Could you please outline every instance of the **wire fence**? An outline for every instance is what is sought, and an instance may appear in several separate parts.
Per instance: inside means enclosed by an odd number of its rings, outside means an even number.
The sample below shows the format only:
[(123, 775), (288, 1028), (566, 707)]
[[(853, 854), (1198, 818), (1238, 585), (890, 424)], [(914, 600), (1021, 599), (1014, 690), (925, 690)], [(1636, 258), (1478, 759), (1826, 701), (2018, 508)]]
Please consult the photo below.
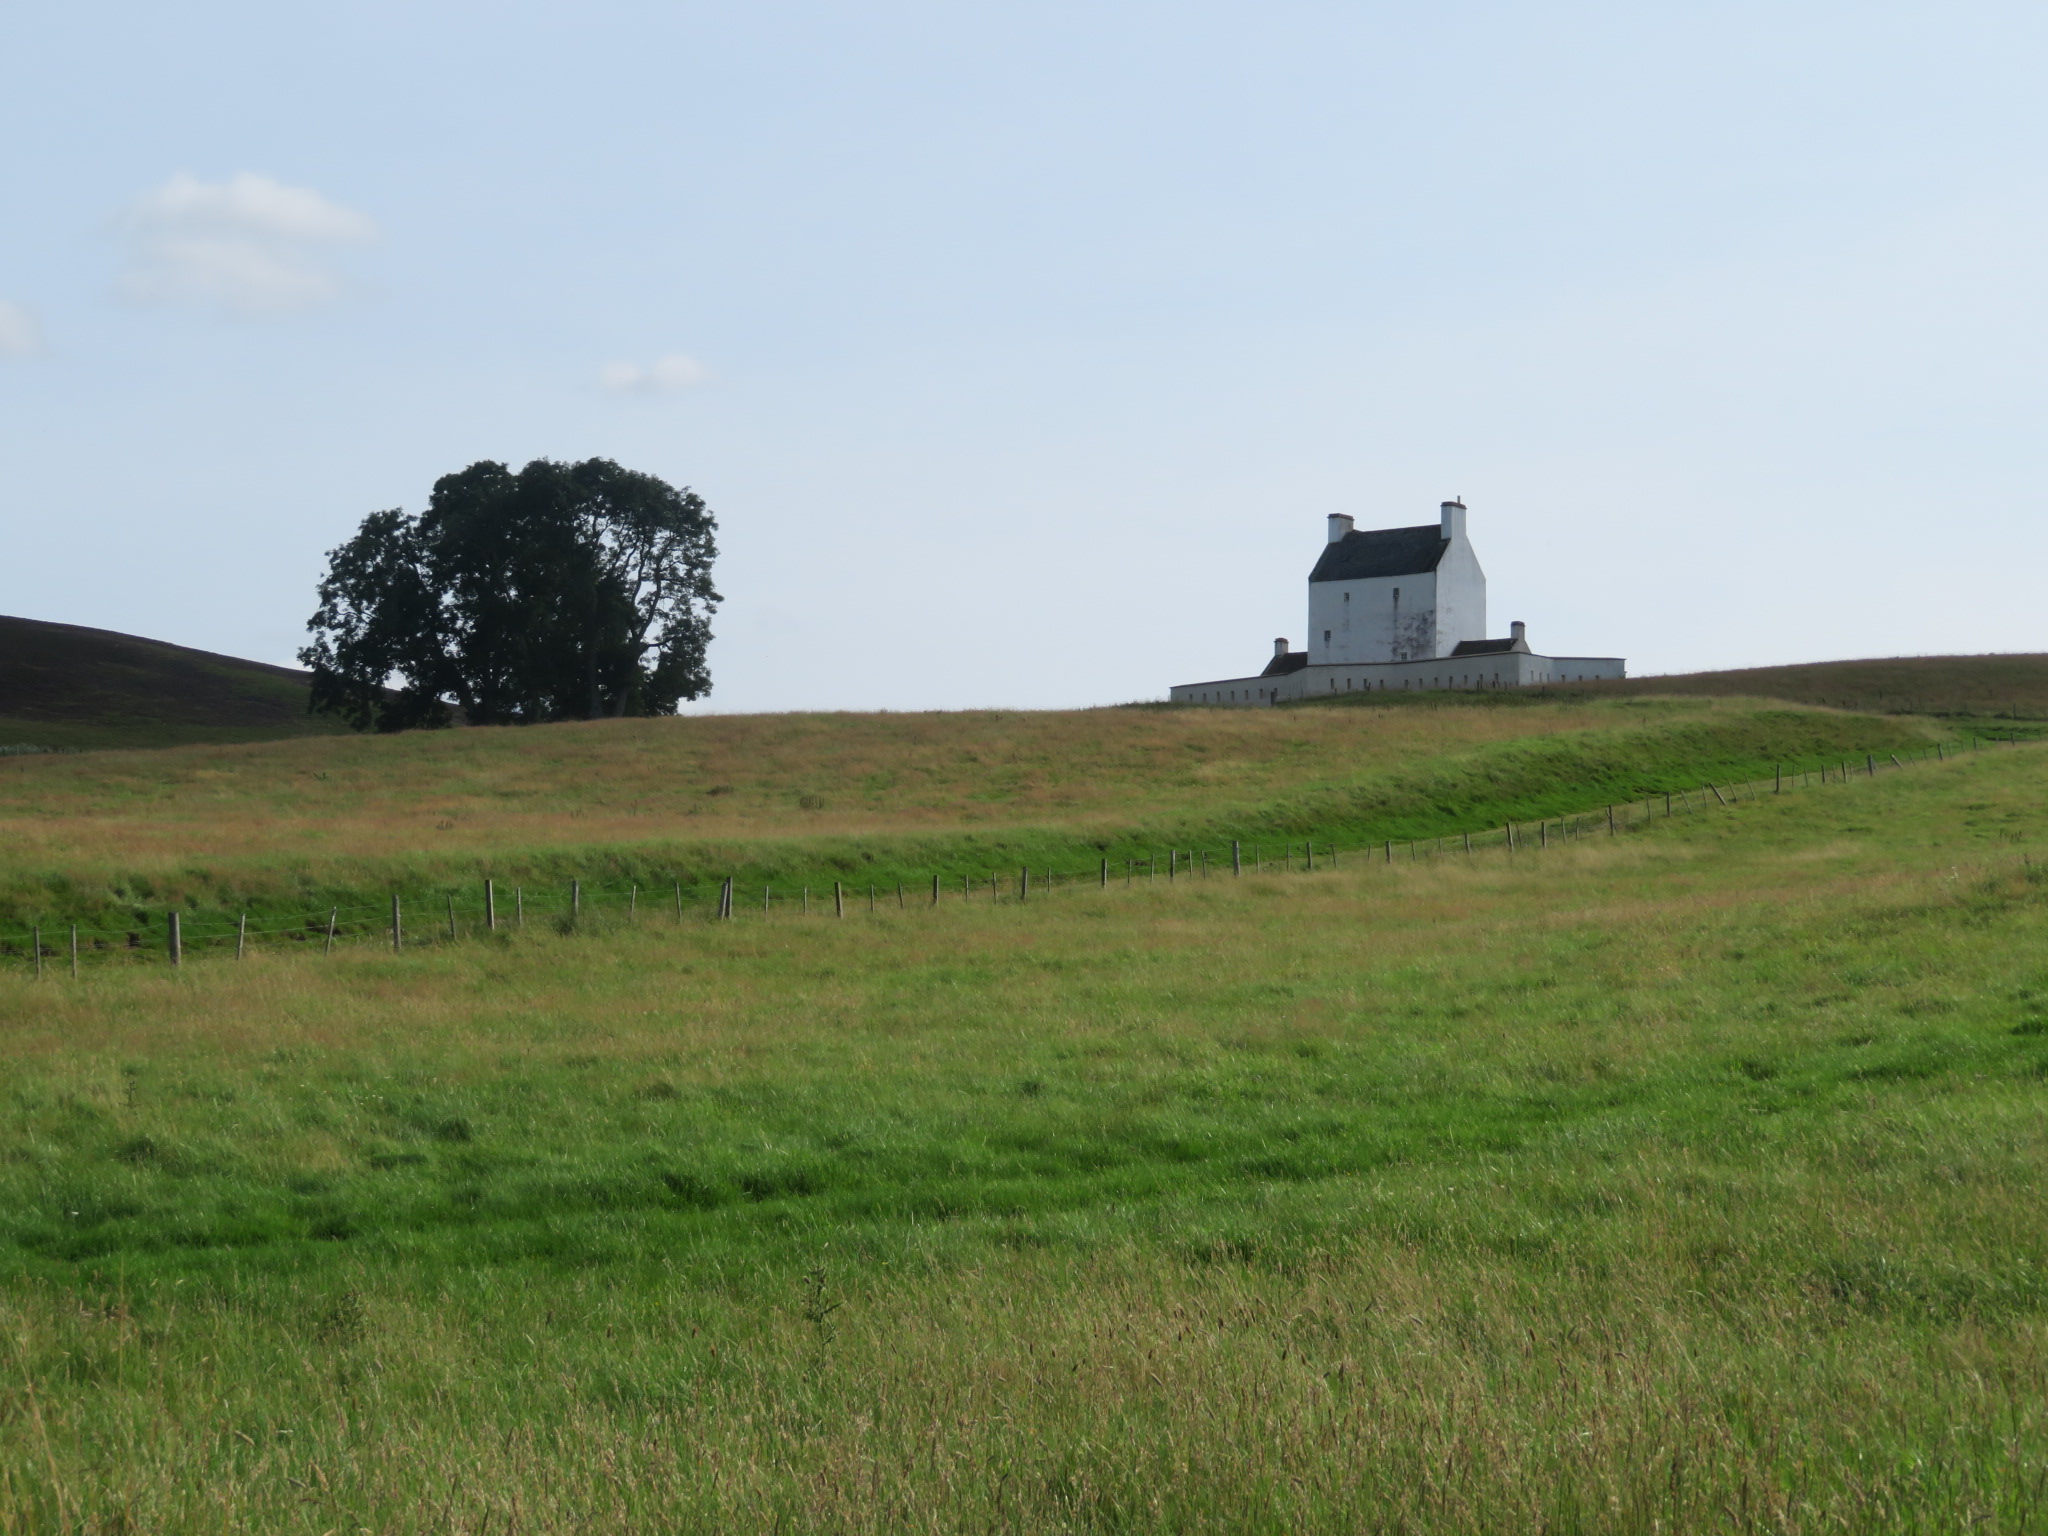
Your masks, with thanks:
[(563, 932), (624, 922), (709, 922), (926, 910), (951, 902), (1026, 903), (1077, 890), (1167, 884), (1247, 874), (1306, 873), (1370, 863), (1418, 862), (1490, 852), (1537, 853), (1589, 837), (1616, 836), (1655, 822), (1820, 784), (1843, 783), (1954, 755), (1962, 749), (1936, 743), (1920, 752), (1780, 765), (1769, 778), (1677, 788), (1568, 814), (1513, 821), (1427, 838), (1234, 840), (1202, 846), (1099, 855), (1090, 866), (1047, 864), (994, 869), (953, 867), (901, 882), (741, 883), (737, 873), (716, 882), (707, 901), (700, 881), (603, 885), (575, 879), (542, 887), (486, 880), (465, 892), (394, 892), (383, 902), (309, 909), (289, 918), (254, 922), (246, 911), (187, 908), (137, 912), (134, 924), (95, 927), (57, 921), (0, 933), (0, 962), (44, 976), (79, 976), (87, 966), (182, 964), (199, 957), (243, 958), (262, 949), (330, 954), (338, 947), (382, 946), (399, 954), (487, 937), (510, 937), (533, 925)]

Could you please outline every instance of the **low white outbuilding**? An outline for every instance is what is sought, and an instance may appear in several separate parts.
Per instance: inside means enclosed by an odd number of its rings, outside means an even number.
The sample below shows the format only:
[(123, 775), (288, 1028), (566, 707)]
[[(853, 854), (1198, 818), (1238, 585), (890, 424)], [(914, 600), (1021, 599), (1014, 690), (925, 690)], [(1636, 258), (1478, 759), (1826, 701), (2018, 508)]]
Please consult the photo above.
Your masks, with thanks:
[(1327, 542), (1309, 577), (1309, 638), (1306, 650), (1293, 651), (1285, 638), (1276, 640), (1273, 658), (1258, 676), (1176, 685), (1170, 691), (1170, 702), (1255, 707), (1325, 693), (1450, 689), (1481, 690), (1626, 676), (1623, 658), (1541, 656), (1530, 651), (1523, 623), (1513, 622), (1508, 638), (1486, 638), (1486, 581), (1466, 533), (1466, 507), (1455, 499), (1442, 504), (1437, 525), (1360, 531), (1346, 514), (1329, 516)]

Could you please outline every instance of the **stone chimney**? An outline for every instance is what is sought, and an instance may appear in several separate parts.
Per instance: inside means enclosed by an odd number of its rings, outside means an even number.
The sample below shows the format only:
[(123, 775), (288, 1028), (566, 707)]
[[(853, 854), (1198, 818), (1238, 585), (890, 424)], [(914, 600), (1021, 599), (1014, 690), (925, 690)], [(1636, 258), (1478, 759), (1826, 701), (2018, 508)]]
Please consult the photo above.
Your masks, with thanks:
[(1274, 642), (1274, 657), (1283, 657), (1289, 653), (1289, 641), (1284, 637), (1277, 637)]
[(1343, 514), (1330, 514), (1327, 519), (1328, 529), (1327, 542), (1334, 544), (1354, 530), (1354, 520), (1352, 516)]
[(1440, 509), (1442, 537), (1449, 540), (1464, 539), (1466, 532), (1466, 509), (1461, 498), (1442, 502)]
[(1511, 640), (1514, 648), (1523, 651), (1528, 651), (1526, 636), (1526, 624), (1522, 621), (1512, 621), (1510, 627)]

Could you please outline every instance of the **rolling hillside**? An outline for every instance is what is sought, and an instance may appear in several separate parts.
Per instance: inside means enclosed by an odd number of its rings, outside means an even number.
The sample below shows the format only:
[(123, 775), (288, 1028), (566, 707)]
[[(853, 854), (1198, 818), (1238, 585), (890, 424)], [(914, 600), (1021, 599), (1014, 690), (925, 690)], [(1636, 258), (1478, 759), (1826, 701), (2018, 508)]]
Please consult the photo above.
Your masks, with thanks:
[(43, 921), (132, 928), (136, 912), (178, 905), (213, 922), (245, 909), (265, 923), (387, 903), (393, 889), (433, 904), (473, 898), (484, 878), (560, 893), (569, 883), (704, 894), (729, 874), (750, 890), (850, 879), (893, 886), (1049, 863), (1068, 869), (1244, 840), (1335, 840), (1355, 848), (1390, 838), (1438, 837), (1685, 788), (1921, 748), (1948, 731), (1927, 721), (1732, 700), (1617, 699), (1415, 709), (1246, 711), (1186, 709), (682, 717), (0, 760), (0, 929)]
[(306, 713), (309, 674), (105, 630), (0, 615), (0, 748), (74, 749), (163, 746), (199, 742), (238, 742), (333, 734), (346, 729), (337, 722)]
[[(279, 946), (190, 966), (0, 967), (0, 1263), (11, 1377), (0, 1403), (0, 1531), (235, 1535), (740, 1531), (1218, 1536), (1228, 1533), (2007, 1533), (2036, 1530), (2048, 1468), (2048, 1227), (2040, 1221), (2048, 1050), (2048, 760), (2024, 747), (1836, 777), (1526, 849), (1292, 868), (867, 908), (553, 924), (406, 945)], [(0, 780), (51, 785), (86, 768), (226, 828), (261, 767), (280, 805), (287, 761), (334, 807), (360, 792), (289, 745), (33, 760)], [(1369, 726), (1417, 733), (1462, 714), (1551, 727), (1557, 706), (1495, 711), (1117, 712), (1058, 718), (1057, 760), (1124, 719), (1236, 729), (1248, 781), (1306, 742), (1328, 778)], [(460, 771), (478, 816), (477, 732), (413, 743), (342, 743), (424, 791)], [(1117, 798), (1163, 806), (1191, 773), (1142, 733), (1085, 758)], [(660, 744), (637, 727), (522, 733), (518, 752), (619, 764)], [(1584, 713), (1755, 721), (1744, 705), (1613, 702)], [(825, 781), (772, 817), (768, 789), (741, 776), (756, 737), (714, 779), (786, 827)], [(1448, 750), (1471, 765), (1595, 738), (1540, 734)], [(933, 774), (982, 747), (910, 718)], [(1824, 728), (1927, 730), (1926, 722), (1779, 710)], [(567, 810), (594, 803), (563, 770), (549, 790)], [(1014, 716), (975, 725), (1034, 745)], [(207, 764), (152, 788), (144, 768)]]
[(2048, 720), (2048, 654), (2023, 653), (1862, 659), (1647, 677), (1533, 690), (1539, 694), (1596, 697), (1637, 696), (1733, 696), (1764, 697), (1850, 710), (1999, 719)]

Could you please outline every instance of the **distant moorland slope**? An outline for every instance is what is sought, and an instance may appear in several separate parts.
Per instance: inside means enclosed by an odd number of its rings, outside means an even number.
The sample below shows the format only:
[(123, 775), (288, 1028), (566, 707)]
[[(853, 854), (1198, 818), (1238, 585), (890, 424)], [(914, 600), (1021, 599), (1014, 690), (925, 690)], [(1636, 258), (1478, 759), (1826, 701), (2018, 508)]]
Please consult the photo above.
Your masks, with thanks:
[[(308, 673), (100, 629), (0, 615), (0, 747), (75, 750), (263, 741), (342, 734), (346, 728), (331, 718), (307, 713)], [(2048, 720), (2048, 653), (1863, 659), (1657, 676), (1526, 690), (1515, 699), (1489, 698), (1490, 703), (1656, 695), (1767, 698), (1861, 712)], [(1445, 697), (1390, 699), (1342, 696), (1304, 701), (1313, 706), (1418, 703)]]
[(306, 713), (310, 674), (100, 629), (0, 615), (0, 746), (66, 749), (167, 746), (186, 743), (252, 741), (335, 733), (346, 728), (334, 720)]
[(2034, 719), (2048, 718), (2048, 654), (2017, 653), (1964, 656), (1902, 657), (1836, 661), (1636, 678), (1539, 690), (1597, 697), (1656, 695), (1762, 697), (1862, 711)]

